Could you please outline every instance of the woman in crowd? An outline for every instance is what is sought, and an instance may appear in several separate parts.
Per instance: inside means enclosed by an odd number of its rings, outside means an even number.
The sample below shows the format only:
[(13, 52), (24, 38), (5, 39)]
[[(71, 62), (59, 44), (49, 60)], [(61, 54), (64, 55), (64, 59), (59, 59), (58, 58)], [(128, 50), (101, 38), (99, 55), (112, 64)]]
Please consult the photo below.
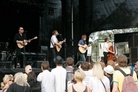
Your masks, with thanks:
[(7, 90), (7, 92), (31, 92), (31, 91), (30, 87), (25, 78), (24, 74), (21, 72), (17, 72), (14, 76), (14, 84), (13, 82)]
[(89, 85), (91, 92), (110, 92), (110, 83), (109, 79), (105, 76), (104, 77), (104, 72), (102, 68), (100, 63), (98, 62), (96, 62), (93, 67), (92, 72), (92, 76), (89, 82)]
[(31, 88), (31, 91), (34, 92), (41, 92), (41, 85), (39, 81), (38, 83), (35, 72), (32, 71), (28, 73), (27, 81), (29, 84)]
[(13, 75), (11, 74), (6, 74), (3, 78), (3, 83), (2, 81), (1, 86), (2, 92), (7, 92), (7, 90), (9, 87), (13, 82)]
[(89, 87), (83, 84), (82, 82), (85, 77), (85, 73), (80, 69), (76, 70), (74, 74), (74, 78), (76, 83), (69, 86), (68, 91), (69, 92), (90, 92), (90, 91)]

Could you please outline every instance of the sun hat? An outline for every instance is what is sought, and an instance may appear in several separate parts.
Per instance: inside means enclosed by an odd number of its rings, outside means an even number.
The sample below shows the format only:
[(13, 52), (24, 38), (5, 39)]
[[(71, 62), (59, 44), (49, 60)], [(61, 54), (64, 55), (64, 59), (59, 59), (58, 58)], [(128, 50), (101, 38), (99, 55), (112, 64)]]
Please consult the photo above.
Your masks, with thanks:
[(109, 74), (113, 74), (114, 70), (114, 69), (111, 65), (107, 65), (104, 69), (105, 72)]

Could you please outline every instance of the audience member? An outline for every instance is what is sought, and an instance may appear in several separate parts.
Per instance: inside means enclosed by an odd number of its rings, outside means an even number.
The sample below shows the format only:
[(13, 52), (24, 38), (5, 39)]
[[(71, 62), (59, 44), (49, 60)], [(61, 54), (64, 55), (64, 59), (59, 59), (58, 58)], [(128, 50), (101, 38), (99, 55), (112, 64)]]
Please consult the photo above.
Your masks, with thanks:
[(112, 82), (114, 69), (113, 66), (109, 65), (107, 65), (104, 69), (104, 75), (107, 76), (110, 82), (110, 90), (112, 90), (113, 84)]
[[(111, 92), (122, 92), (122, 88), (124, 77), (124, 76), (119, 70), (115, 70), (113, 74), (113, 91)], [(126, 74), (130, 74), (130, 69), (127, 64), (128, 62), (127, 57), (125, 55), (122, 55), (118, 56), (118, 64), (119, 68), (125, 72)], [(137, 76), (135, 70), (133, 73), (133, 77), (137, 84)]]
[(80, 67), (83, 71), (85, 74), (85, 78), (83, 80), (83, 84), (88, 86), (90, 78), (92, 77), (91, 73), (87, 70), (89, 70), (89, 65), (90, 67), (89, 62), (82, 62), (81, 66)]
[(28, 73), (31, 72), (32, 72), (32, 68), (31, 65), (26, 65), (25, 67), (25, 71), (24, 75), (26, 80), (27, 80)]
[(7, 90), (9, 87), (13, 82), (13, 75), (11, 74), (6, 74), (5, 76), (4, 74), (3, 81), (2, 83), (1, 81), (1, 86), (2, 92), (7, 92)]
[(115, 67), (115, 62), (112, 60), (108, 60), (107, 65), (111, 65), (114, 69)]
[(63, 60), (61, 56), (57, 56), (54, 60), (56, 65), (56, 68), (54, 68), (50, 71), (54, 74), (55, 78), (55, 92), (65, 92), (66, 90), (66, 75), (67, 73), (65, 67), (64, 69), (62, 65), (63, 61)]
[(65, 71), (72, 72), (73, 72), (74, 66), (73, 68), (74, 64), (74, 59), (72, 57), (68, 57), (67, 59), (66, 57), (66, 65), (67, 65), (65, 69), (67, 70)]
[(106, 63), (99, 61), (101, 62), (99, 62), (102, 68), (103, 69), (104, 69), (106, 65), (104, 64)]
[(138, 79), (138, 61), (135, 63), (134, 70), (136, 72), (137, 76)]
[(21, 72), (17, 72), (14, 76), (14, 83), (11, 84), (7, 91), (8, 92), (31, 92), (30, 86), (27, 82), (23, 73)]
[(90, 91), (89, 87), (83, 84), (82, 82), (85, 77), (85, 73), (80, 69), (77, 69), (74, 74), (74, 78), (76, 83), (69, 86), (68, 91), (69, 92), (90, 92)]
[(35, 72), (32, 71), (28, 73), (27, 81), (29, 84), (31, 88), (31, 91), (34, 92), (41, 92), (41, 87), (40, 82), (37, 81)]
[(92, 70), (93, 74), (92, 72), (92, 76), (89, 82), (89, 86), (91, 90), (91, 92), (110, 92), (110, 82), (108, 78), (104, 75), (104, 72), (101, 66), (100, 62), (95, 62), (95, 63)]
[[(41, 68), (42, 72), (38, 74), (37, 79), (37, 81), (41, 82), (41, 92), (58, 92), (60, 91), (55, 91), (55, 81), (54, 74), (49, 71), (49, 62), (47, 61), (45, 61), (41, 63)], [(59, 77), (61, 76), (56, 75)]]

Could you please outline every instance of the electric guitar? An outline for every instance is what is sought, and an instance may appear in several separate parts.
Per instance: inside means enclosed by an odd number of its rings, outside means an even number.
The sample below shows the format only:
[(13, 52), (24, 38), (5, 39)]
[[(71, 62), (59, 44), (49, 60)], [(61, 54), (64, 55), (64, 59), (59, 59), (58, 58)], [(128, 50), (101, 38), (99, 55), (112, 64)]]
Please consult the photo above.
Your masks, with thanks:
[(88, 49), (89, 46), (90, 48), (91, 44), (87, 45), (86, 43), (84, 46), (84, 47), (79, 46), (78, 49), (81, 53), (86, 53), (86, 52)]
[[(62, 46), (63, 43), (67, 41), (66, 40), (65, 38), (64, 40), (59, 42), (56, 44), (54, 44), (54, 46), (57, 52), (59, 52), (61, 50)], [(58, 45), (57, 46), (57, 44), (58, 44)]]
[(24, 46), (29, 45), (27, 44), (33, 40), (39, 38), (36, 36), (31, 39), (22, 41), (22, 43), (17, 43), (17, 45), (19, 48), (23, 48)]

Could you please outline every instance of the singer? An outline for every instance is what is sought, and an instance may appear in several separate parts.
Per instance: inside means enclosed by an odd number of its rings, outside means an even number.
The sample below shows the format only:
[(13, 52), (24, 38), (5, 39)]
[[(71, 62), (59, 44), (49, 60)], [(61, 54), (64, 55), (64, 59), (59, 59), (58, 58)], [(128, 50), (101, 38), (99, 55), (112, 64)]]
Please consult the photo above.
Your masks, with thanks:
[(51, 68), (54, 68), (55, 66), (54, 59), (55, 59), (58, 54), (59, 56), (59, 53), (56, 48), (57, 47), (62, 48), (61, 42), (59, 42), (59, 40), (57, 38), (58, 35), (62, 35), (60, 34), (59, 34), (57, 30), (54, 30), (52, 33), (52, 34), (50, 42), (50, 46), (52, 57), (52, 61), (50, 62)]

